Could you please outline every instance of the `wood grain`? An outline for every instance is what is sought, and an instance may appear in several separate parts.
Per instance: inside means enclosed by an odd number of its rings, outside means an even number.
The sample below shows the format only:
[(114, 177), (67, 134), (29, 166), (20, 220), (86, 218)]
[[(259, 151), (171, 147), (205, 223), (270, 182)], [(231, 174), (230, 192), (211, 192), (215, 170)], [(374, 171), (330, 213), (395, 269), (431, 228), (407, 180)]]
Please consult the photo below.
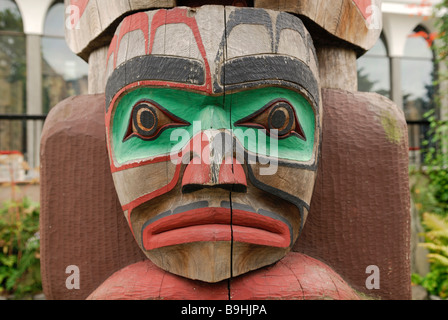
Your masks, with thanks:
[[(381, 15), (379, 14), (374, 18), (378, 21), (373, 21), (368, 12), (363, 12), (360, 10), (368, 10), (365, 4), (359, 6), (354, 0), (254, 0), (254, 6), (258, 8), (264, 8), (293, 13), (306, 18), (305, 23), (312, 34), (317, 47), (333, 42), (339, 46), (352, 48), (361, 54), (373, 47), (380, 35), (381, 31)], [(373, 0), (370, 9), (381, 8), (381, 1)], [(319, 31), (313, 26), (317, 26), (321, 29)]]
[[(164, 8), (170, 8), (176, 6), (176, 0), (153, 0), (149, 1), (137, 0), (116, 0), (112, 1), (106, 0), (88, 0), (84, 11), (80, 11), (81, 15), (76, 28), (66, 28), (66, 40), (70, 49), (82, 58), (87, 61), (91, 53), (106, 44), (110, 43), (116, 27), (124, 16), (136, 11), (145, 9)], [(72, 0), (65, 0), (65, 6), (79, 5)]]
[(334, 47), (319, 47), (317, 50), (317, 55), (319, 63), (319, 71), (322, 88), (337, 89), (352, 91), (357, 91), (358, 87), (357, 64), (356, 59), (356, 52), (350, 49)]

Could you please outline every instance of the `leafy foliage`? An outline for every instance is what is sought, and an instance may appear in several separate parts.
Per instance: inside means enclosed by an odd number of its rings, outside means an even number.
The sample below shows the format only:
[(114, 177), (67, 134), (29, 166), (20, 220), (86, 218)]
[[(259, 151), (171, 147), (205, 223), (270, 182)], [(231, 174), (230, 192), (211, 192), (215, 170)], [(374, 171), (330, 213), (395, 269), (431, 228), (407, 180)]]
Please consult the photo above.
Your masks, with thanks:
[(426, 229), (424, 235), (426, 243), (419, 244), (429, 250), (428, 258), (431, 263), (431, 269), (429, 273), (423, 277), (413, 276), (413, 282), (421, 285), (426, 288), (430, 294), (439, 296), (442, 298), (448, 298), (448, 217), (432, 213), (425, 213), (423, 216), (423, 223)]
[(23, 298), (24, 296), (42, 291), (41, 285), (40, 268), (40, 252), (39, 229), (39, 206), (26, 199), (19, 202), (9, 201), (4, 203), (0, 210), (0, 294), (7, 295), (13, 294), (15, 298)]
[[(442, 105), (441, 101), (446, 100), (446, 93), (439, 89), (435, 97), (436, 107), (424, 115), (431, 125), (428, 134), (429, 139), (423, 143), (425, 150), (424, 168), (415, 174), (411, 175), (411, 179), (421, 180), (411, 190), (416, 205), (422, 215), (422, 222), (425, 228), (424, 237), (425, 242), (419, 245), (427, 248), (429, 252), (428, 257), (430, 264), (430, 271), (426, 276), (413, 275), (412, 280), (413, 284), (419, 284), (426, 288), (429, 293), (444, 298), (448, 298), (448, 168), (448, 122), (439, 119), (438, 109)], [(442, 0), (435, 8), (435, 25), (438, 30), (437, 38), (433, 45), (438, 64), (448, 66), (448, 0)], [(448, 72), (439, 72), (435, 85), (439, 85), (442, 81), (448, 80)]]

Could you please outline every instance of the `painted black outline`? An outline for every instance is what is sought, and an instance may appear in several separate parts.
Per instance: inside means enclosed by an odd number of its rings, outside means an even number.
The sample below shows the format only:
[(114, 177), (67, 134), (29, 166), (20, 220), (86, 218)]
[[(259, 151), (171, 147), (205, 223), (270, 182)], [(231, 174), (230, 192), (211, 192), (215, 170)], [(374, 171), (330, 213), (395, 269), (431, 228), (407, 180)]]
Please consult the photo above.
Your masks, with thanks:
[(320, 92), (318, 82), (310, 67), (300, 60), (285, 55), (266, 54), (262, 55), (257, 55), (235, 58), (228, 61), (221, 66), (226, 72), (221, 72), (220, 83), (225, 85), (227, 91), (231, 91), (249, 88), (253, 86), (263, 86), (274, 85), (283, 86), (306, 91), (311, 100), (313, 105), (318, 106), (320, 102)]
[(143, 56), (138, 56), (128, 60), (116, 68), (108, 79), (106, 86), (106, 112), (107, 112), (114, 97), (120, 90), (130, 84), (140, 81), (163, 81), (180, 83), (192, 85), (204, 85), (206, 80), (204, 63), (198, 60), (180, 57), (157, 55), (145, 55)]
[[(151, 105), (143, 103), (140, 103), (133, 108), (132, 113), (132, 122), (133, 126), (137, 131), (138, 135), (143, 136), (141, 137), (149, 138), (157, 134), (160, 129), (158, 129), (158, 119), (157, 112), (156, 108)], [(142, 130), (142, 129), (139, 125), (139, 120), (137, 117), (138, 114), (141, 109), (147, 109), (149, 113), (150, 112), (153, 117), (153, 124), (150, 130)]]
[(274, 138), (281, 140), (281, 139), (285, 139), (291, 136), (295, 136), (299, 138), (304, 141), (307, 141), (307, 139), (302, 126), (293, 106), (287, 99), (283, 98), (278, 98), (271, 101), (261, 108), (253, 113), (237, 121), (232, 125), (235, 127), (246, 127), (258, 129), (263, 129), (267, 131), (270, 136), (270, 128), (266, 128), (266, 127), (260, 124), (252, 122), (250, 121), (257, 117), (271, 108), (276, 108), (276, 104), (283, 103), (287, 104), (292, 112), (294, 117), (295, 124), (300, 130), (300, 132), (293, 131), (291, 133), (289, 129), (287, 134), (279, 135)]
[[(122, 141), (123, 143), (134, 137), (146, 141), (152, 141), (156, 139), (166, 130), (172, 128), (176, 128), (190, 126), (191, 124), (187, 121), (177, 116), (170, 112), (152, 99), (142, 99), (133, 105), (131, 113), (128, 128), (126, 132)], [(156, 108), (166, 116), (174, 122), (165, 125), (158, 129), (158, 131), (153, 135), (149, 137), (146, 137), (132, 131), (132, 124), (134, 120), (134, 111), (140, 104), (147, 104)]]

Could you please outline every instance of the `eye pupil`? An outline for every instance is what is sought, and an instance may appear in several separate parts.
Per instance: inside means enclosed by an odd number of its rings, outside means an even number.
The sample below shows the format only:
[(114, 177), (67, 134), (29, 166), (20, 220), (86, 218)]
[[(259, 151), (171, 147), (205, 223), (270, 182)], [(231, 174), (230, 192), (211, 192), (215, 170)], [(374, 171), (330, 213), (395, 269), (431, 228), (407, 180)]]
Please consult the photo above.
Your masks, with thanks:
[(145, 110), (140, 114), (140, 122), (143, 127), (149, 130), (154, 127), (155, 119), (154, 115), (152, 112)]
[(145, 104), (141, 104), (134, 108), (133, 115), (133, 127), (136, 132), (142, 136), (149, 137), (156, 133), (158, 125), (158, 119), (156, 110), (149, 106)]
[(270, 112), (268, 120), (269, 128), (272, 130), (278, 130), (278, 136), (284, 136), (290, 133), (294, 129), (295, 125), (295, 120), (294, 113), (291, 106), (285, 103), (280, 103), (273, 107)]
[(276, 110), (272, 115), (271, 122), (271, 126), (275, 129), (279, 129), (285, 126), (286, 118), (286, 117), (285, 113), (281, 110)]

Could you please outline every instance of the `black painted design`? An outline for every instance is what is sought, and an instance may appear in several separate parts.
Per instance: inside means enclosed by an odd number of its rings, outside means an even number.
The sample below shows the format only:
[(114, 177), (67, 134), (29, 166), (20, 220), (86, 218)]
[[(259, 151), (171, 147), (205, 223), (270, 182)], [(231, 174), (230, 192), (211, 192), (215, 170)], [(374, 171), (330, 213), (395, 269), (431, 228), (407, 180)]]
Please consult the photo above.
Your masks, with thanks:
[(231, 208), (237, 210), (241, 210), (243, 211), (256, 213), (257, 211), (252, 207), (248, 205), (244, 204), (236, 203), (232, 202), (232, 204), (228, 201), (222, 201), (221, 203), (221, 207), (224, 208), (230, 209)]
[[(159, 104), (152, 100), (148, 99), (144, 99), (138, 102), (137, 102), (132, 112), (127, 131), (123, 139), (123, 143), (134, 136), (146, 141), (151, 141), (157, 139), (161, 133), (170, 128), (176, 128), (180, 127), (189, 126), (190, 123), (178, 117), (164, 108)], [(141, 129), (138, 123), (139, 119), (138, 109), (144, 109), (146, 108), (152, 111), (153, 119), (147, 118), (146, 120), (147, 124), (146, 128), (148, 128), (152, 119), (155, 123), (151, 131), (147, 131)], [(173, 122), (164, 125), (161, 127), (158, 126), (158, 114), (163, 114)], [(133, 128), (135, 128), (137, 132), (134, 132)], [(141, 114), (140, 117), (141, 120)]]
[(141, 136), (146, 137), (150, 137), (154, 135), (157, 131), (158, 127), (158, 122), (157, 111), (152, 107), (143, 103), (136, 106), (133, 110), (132, 115), (132, 119), (133, 125), (135, 129)]
[(289, 202), (295, 205), (299, 209), (301, 222), (300, 221), (299, 237), (303, 229), (304, 223), (304, 207), (309, 211), (310, 207), (306, 202), (301, 199), (286, 192), (266, 184), (258, 180), (255, 176), (252, 169), (251, 165), (247, 165), (247, 171), (249, 179), (253, 185), (259, 189), (269, 193)]
[[(281, 12), (277, 17), (276, 24), (276, 35), (274, 47), (274, 52), (278, 53), (278, 49), (280, 38), (281, 32), (285, 29), (290, 29), (298, 32), (301, 36), (305, 44), (305, 29), (302, 21), (298, 18), (292, 15), (285, 12)], [(310, 60), (308, 58), (307, 62)]]
[(168, 56), (146, 55), (136, 57), (129, 60), (117, 67), (109, 78), (106, 87), (106, 113), (113, 98), (118, 91), (130, 84), (135, 82), (148, 80), (173, 82), (194, 85), (205, 85), (205, 68), (203, 63), (199, 61), (186, 58)]
[(287, 86), (294, 88), (304, 88), (311, 98), (313, 106), (319, 106), (320, 94), (318, 82), (311, 70), (304, 62), (287, 56), (275, 55), (260, 55), (258, 56), (249, 56), (233, 59), (227, 62), (223, 66), (220, 82), (226, 87), (226, 90), (235, 90), (239, 88), (248, 88), (252, 86), (259, 86), (269, 84), (277, 84)]
[(208, 201), (200, 201), (198, 202), (192, 203), (178, 207), (173, 210), (173, 214), (176, 214), (202, 208), (205, 208), (209, 206), (209, 205)]
[(238, 210), (255, 213), (280, 221), (287, 225), (290, 233), (290, 242), (291, 240), (290, 246), (294, 245), (293, 244), (293, 229), (290, 223), (287, 219), (280, 215), (274, 212), (263, 209), (260, 209), (257, 211), (252, 207), (248, 205), (233, 202), (231, 203), (228, 201), (222, 201), (221, 203), (221, 207), (234, 210)]
[(226, 37), (228, 38), (231, 33), (236, 26), (243, 24), (261, 25), (265, 26), (267, 30), (271, 37), (271, 46), (272, 52), (275, 52), (274, 44), (273, 37), (274, 39), (274, 34), (271, 16), (263, 9), (243, 8), (239, 8), (232, 12), (231, 13), (226, 23)]
[[(268, 32), (271, 36), (271, 48), (274, 53), (274, 34), (272, 20), (271, 16), (264, 9), (246, 8), (240, 8), (233, 10), (227, 19), (226, 15), (224, 18), (226, 22), (225, 29), (215, 60), (216, 69), (213, 84), (213, 92), (217, 94), (224, 92), (224, 83), (219, 81), (219, 75), (221, 72), (221, 76), (225, 73), (225, 69), (220, 67), (223, 59), (223, 55), (226, 50), (227, 43), (227, 39), (234, 28), (239, 25), (244, 24), (261, 25), (265, 26)], [(228, 11), (224, 11), (225, 15)]]
[[(242, 126), (263, 129), (269, 132), (273, 129), (278, 129), (276, 139), (285, 139), (292, 135), (294, 135), (305, 141), (307, 140), (300, 122), (293, 108), (289, 102), (280, 98), (270, 102), (260, 109), (242, 119), (235, 122), (233, 126), (238, 127)], [(269, 124), (265, 125), (253, 120), (270, 109), (268, 123)], [(281, 120), (276, 116), (277, 128), (273, 123), (273, 118), (276, 114), (276, 110), (281, 112), (280, 117), (285, 120)], [(285, 129), (279, 130), (287, 119), (290, 119)], [(288, 112), (288, 118), (285, 115), (284, 111)], [(294, 123), (296, 126), (292, 131)], [(282, 124), (278, 122), (279, 120), (283, 123)], [(278, 110), (280, 107), (282, 111)]]

